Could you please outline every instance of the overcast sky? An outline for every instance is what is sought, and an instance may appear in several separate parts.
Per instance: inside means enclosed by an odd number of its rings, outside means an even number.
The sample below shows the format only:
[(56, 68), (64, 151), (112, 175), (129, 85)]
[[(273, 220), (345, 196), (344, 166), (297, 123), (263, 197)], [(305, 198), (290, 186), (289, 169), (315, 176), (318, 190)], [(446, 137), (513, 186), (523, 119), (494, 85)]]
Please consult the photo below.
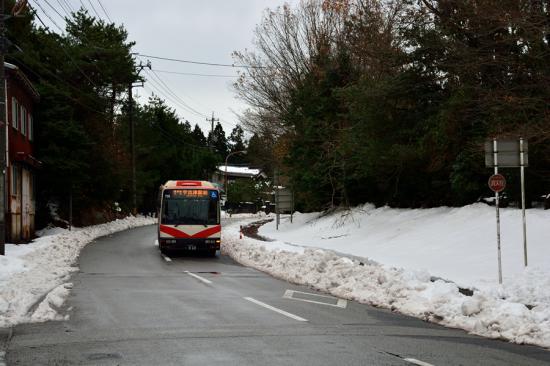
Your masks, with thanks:
[[(274, 8), (283, 4), (284, 0), (162, 0), (155, 1), (131, 0), (31, 0), (30, 4), (37, 8), (37, 1), (42, 5), (44, 9), (60, 26), (64, 26), (63, 22), (48, 4), (54, 7), (63, 15), (68, 3), (75, 10), (84, 5), (93, 16), (97, 14), (107, 21), (107, 16), (101, 7), (101, 4), (112, 21), (118, 24), (123, 24), (129, 34), (129, 39), (137, 42), (134, 51), (142, 54), (210, 63), (233, 64), (232, 51), (252, 48), (253, 33), (255, 26), (259, 23), (266, 8)], [(210, 130), (210, 123), (205, 120), (215, 112), (215, 117), (220, 119), (224, 129), (228, 135), (237, 122), (237, 118), (233, 113), (242, 111), (246, 106), (236, 98), (230, 86), (237, 78), (224, 76), (236, 75), (236, 68), (211, 66), (172, 62), (149, 58), (156, 73), (177, 97), (170, 95), (165, 86), (147, 71), (143, 75), (149, 80), (144, 88), (136, 88), (135, 92), (144, 103), (153, 91), (175, 109), (180, 117), (200, 126), (205, 131)], [(214, 75), (222, 75), (225, 77), (185, 75), (165, 73), (160, 71)], [(148, 57), (137, 57), (138, 60), (147, 61)], [(299, 0), (286, 0), (292, 5)], [(183, 103), (195, 110), (190, 110)], [(57, 31), (53, 25), (52, 30)]]

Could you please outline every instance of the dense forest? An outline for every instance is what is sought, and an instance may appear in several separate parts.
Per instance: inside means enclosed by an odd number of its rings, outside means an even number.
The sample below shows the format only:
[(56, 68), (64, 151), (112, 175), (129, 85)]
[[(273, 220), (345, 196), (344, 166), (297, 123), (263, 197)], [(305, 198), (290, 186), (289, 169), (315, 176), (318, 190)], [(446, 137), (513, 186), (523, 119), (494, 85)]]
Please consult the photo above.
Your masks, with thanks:
[(124, 28), (93, 17), (88, 12), (81, 10), (66, 18), (66, 28), (61, 32), (54, 32), (46, 27), (31, 7), (24, 16), (7, 20), (7, 35), (11, 43), (5, 60), (20, 66), (42, 96), (36, 112), (35, 145), (37, 158), (44, 164), (37, 172), (36, 187), (38, 227), (50, 222), (50, 208), (56, 208), (63, 221), (69, 218), (69, 203), (72, 199), (74, 223), (78, 225), (102, 222), (120, 215), (126, 215), (133, 210), (130, 112), (133, 117), (135, 128), (136, 191), (138, 212), (150, 213), (155, 211), (158, 187), (168, 179), (209, 179), (215, 168), (229, 152), (244, 149), (244, 131), (237, 125), (228, 137), (219, 122), (206, 136), (198, 125), (193, 126), (157, 96), (152, 96), (144, 106), (134, 102), (130, 105), (129, 86), (145, 81), (138, 73), (139, 67), (132, 55), (133, 44)]
[[(528, 204), (550, 193), (550, 2), (546, 0), (308, 0), (296, 7), (284, 6), (266, 12), (255, 33), (255, 48), (234, 54), (236, 61), (250, 66), (235, 85), (236, 94), (251, 106), (242, 118), (243, 124), (265, 148), (263, 154), (265, 166), (279, 169), (293, 187), (300, 210), (319, 210), (368, 202), (399, 207), (422, 207), (469, 204), (491, 195), (486, 183), (493, 170), (485, 168), (483, 142), (491, 138), (526, 138), (529, 143), (529, 166), (526, 170)], [(520, 191), (518, 180), (519, 169), (504, 169), (509, 183), (507, 193), (509, 201), (516, 201)]]

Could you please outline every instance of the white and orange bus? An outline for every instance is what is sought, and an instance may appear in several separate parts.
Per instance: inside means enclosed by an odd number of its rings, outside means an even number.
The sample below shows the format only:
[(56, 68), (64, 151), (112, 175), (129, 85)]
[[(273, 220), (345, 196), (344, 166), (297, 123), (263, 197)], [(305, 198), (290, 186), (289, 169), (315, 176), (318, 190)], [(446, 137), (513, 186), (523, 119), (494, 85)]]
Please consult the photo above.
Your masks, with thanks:
[(170, 250), (202, 251), (215, 257), (216, 251), (220, 249), (221, 237), (220, 206), (220, 196), (219, 191), (214, 184), (206, 181), (184, 180), (170, 180), (160, 187), (159, 198), (158, 241), (161, 252), (165, 253)]

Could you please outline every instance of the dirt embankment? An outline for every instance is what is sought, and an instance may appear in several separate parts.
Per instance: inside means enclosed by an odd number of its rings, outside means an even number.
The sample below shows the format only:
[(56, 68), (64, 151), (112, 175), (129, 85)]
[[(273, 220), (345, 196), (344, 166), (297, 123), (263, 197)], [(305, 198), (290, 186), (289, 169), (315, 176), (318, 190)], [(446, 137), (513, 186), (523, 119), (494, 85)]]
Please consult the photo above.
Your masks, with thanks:
[(273, 240), (262, 236), (258, 234), (258, 229), (263, 225), (269, 222), (273, 221), (273, 219), (267, 219), (265, 220), (257, 221), (242, 227), (242, 233), (246, 236), (257, 240), (266, 241), (273, 241)]

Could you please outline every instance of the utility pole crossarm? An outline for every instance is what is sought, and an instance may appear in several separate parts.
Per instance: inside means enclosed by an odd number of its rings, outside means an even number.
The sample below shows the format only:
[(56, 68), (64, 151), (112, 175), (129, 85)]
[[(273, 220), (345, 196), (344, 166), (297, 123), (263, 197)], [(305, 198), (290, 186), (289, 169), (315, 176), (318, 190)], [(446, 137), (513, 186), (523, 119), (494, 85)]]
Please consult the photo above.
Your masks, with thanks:
[(214, 124), (215, 122), (219, 122), (219, 118), (214, 118), (214, 112), (212, 112), (212, 116), (209, 120), (209, 118), (206, 118), (206, 122), (207, 121), (211, 122), (211, 135), (213, 134), (214, 128)]

